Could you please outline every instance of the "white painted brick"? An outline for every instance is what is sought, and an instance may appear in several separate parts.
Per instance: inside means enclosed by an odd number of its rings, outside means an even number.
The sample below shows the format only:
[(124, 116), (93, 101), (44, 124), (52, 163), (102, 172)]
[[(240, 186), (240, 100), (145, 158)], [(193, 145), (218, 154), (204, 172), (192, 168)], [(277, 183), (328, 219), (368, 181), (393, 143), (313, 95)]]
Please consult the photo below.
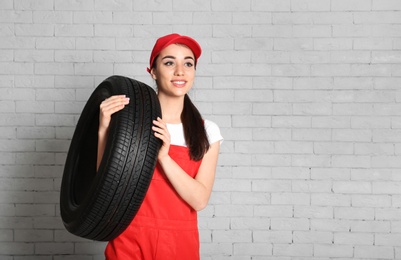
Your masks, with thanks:
[(322, 206), (295, 206), (294, 209), (294, 216), (297, 218), (308, 218), (317, 219), (321, 218), (325, 219), (329, 218), (333, 218), (334, 212), (333, 214), (333, 209), (332, 207)]
[(267, 231), (259, 230), (254, 232), (253, 236), (255, 241), (258, 242), (265, 242), (277, 244), (280, 243), (291, 243), (292, 239), (292, 235), (290, 231)]
[(309, 179), (309, 169), (301, 167), (275, 167), (272, 169), (272, 173), (270, 178), (277, 179), (288, 179), (292, 180), (292, 186), (294, 189), (294, 181), (297, 182), (297, 180), (301, 180), (305, 181), (305, 179)]
[(234, 247), (234, 255), (246, 255), (244, 256), (250, 255), (254, 255), (263, 256), (272, 255), (272, 245), (267, 245), (264, 243), (251, 243), (245, 244), (247, 243), (243, 243), (239, 244), (235, 244)]
[(340, 154), (345, 155), (354, 153), (354, 145), (351, 143), (337, 142), (333, 143), (333, 142), (328, 143), (324, 142), (316, 142), (313, 147), (313, 149), (314, 153), (319, 154)]
[(254, 103), (252, 109), (254, 114), (275, 115), (273, 116), (282, 115), (291, 115), (292, 113), (292, 107), (290, 104), (280, 103)]
[(372, 9), (375, 10), (401, 10), (401, 6), (399, 2), (395, 0), (383, 0), (385, 1), (374, 0), (372, 3)]
[(335, 244), (346, 245), (373, 245), (374, 243), (374, 236), (373, 234), (363, 233), (335, 233), (334, 236), (334, 242)]
[(2, 97), (2, 100), (11, 100), (9, 101), (23, 100), (27, 101), (34, 100), (35, 95), (35, 91), (31, 89), (24, 89), (20, 88), (22, 89), (0, 89), (0, 93)]
[(55, 10), (60, 10), (64, 11), (69, 10), (67, 11), (74, 10), (80, 11), (87, 10), (93, 10), (94, 8), (94, 1), (87, 1), (81, 2), (83, 1), (70, 0), (66, 1), (62, 0), (54, 0)]
[(7, 152), (5, 151), (9, 152), (13, 151), (14, 152), (21, 152), (34, 151), (34, 145), (35, 147), (34, 141), (28, 140), (0, 140), (1, 148), (2, 146), (2, 151)]
[(308, 142), (275, 142), (274, 145), (274, 150), (276, 153), (283, 154), (309, 154), (313, 153), (313, 148), (312, 143)]
[(389, 222), (391, 221), (352, 221), (350, 230), (353, 232), (357, 232), (370, 233), (368, 232), (375, 233), (390, 233), (392, 223)]
[(326, 0), (322, 1), (316, 0), (294, 0), (296, 1), (291, 1), (291, 10), (296, 12), (299, 11), (326, 11), (330, 10), (330, 1)]
[(352, 49), (353, 44), (353, 40), (348, 38), (315, 38), (317, 39), (313, 39), (313, 46), (315, 50), (347, 50)]
[(381, 168), (385, 167), (390, 168), (396, 168), (400, 167), (400, 156), (375, 156), (373, 157), (372, 158), (372, 168)]
[(91, 51), (79, 51), (75, 50), (73, 51), (65, 50), (61, 50), (59, 51), (55, 51), (55, 59), (53, 59), (57, 62), (89, 62), (93, 61), (93, 55)]
[(8, 62), (13, 61), (14, 54), (13, 53), (11, 50), (0, 50), (0, 62)]
[[(22, 177), (20, 176), (27, 177), (31, 177), (34, 175), (33, 168), (32, 166), (24, 166), (18, 165), (20, 166), (14, 166), (14, 162), (16, 161), (13, 161), (13, 165), (1, 166), (0, 167), (0, 176), (5, 177)], [(7, 160), (7, 163), (10, 163), (15, 158), (11, 157), (12, 159)]]
[(315, 245), (313, 250), (314, 256), (323, 257), (334, 257), (332, 256), (340, 257), (344, 257), (344, 258), (353, 256), (353, 247), (349, 245), (330, 245), (319, 244)]
[(102, 0), (95, 0), (95, 10), (104, 10), (111, 11), (109, 10), (117, 11), (121, 11), (132, 10), (132, 2), (128, 0), (119, 0), (111, 2), (110, 1)]
[(0, 11), (1, 17), (0, 16), (0, 21), (6, 23), (28, 23), (32, 22), (32, 12), (30, 11), (20, 11), (4, 10), (5, 1), (2, 1), (2, 9), (4, 9)]
[(400, 216), (401, 216), (401, 212), (399, 209), (395, 209), (389, 208), (385, 209), (379, 208), (380, 209), (376, 209), (376, 219), (379, 220), (399, 220)]
[(310, 167), (308, 168), (317, 167), (328, 167), (330, 164), (330, 156), (326, 155), (295, 155), (291, 157), (293, 157), (293, 162), (292, 160), (291, 166), (300, 167)]
[(13, 9), (13, 0), (3, 0), (2, 3), (2, 8), (5, 9)]
[(333, 184), (333, 192), (343, 194), (352, 194), (357, 193), (361, 194), (371, 193), (372, 191), (372, 184), (369, 182), (349, 181), (334, 181)]
[(400, 234), (377, 234), (375, 237), (375, 245), (394, 246), (400, 246)]
[(16, 112), (21, 113), (53, 113), (54, 111), (54, 102), (50, 101), (43, 101), (39, 102), (33, 101), (17, 101), (16, 104)]
[(52, 0), (17, 0), (15, 1), (14, 2), (14, 9), (19, 10), (52, 10), (54, 5)]
[(252, 206), (244, 205), (216, 205), (215, 208), (215, 215), (219, 217), (226, 217), (230, 216), (235, 217), (249, 217), (253, 215), (252, 208)]
[(294, 104), (293, 107), (293, 114), (296, 115), (307, 115), (320, 116), (331, 115), (332, 113), (332, 108), (331, 104), (327, 103), (312, 103), (308, 104)]
[(44, 50), (40, 50), (30, 51), (23, 50), (19, 51), (14, 52), (14, 60), (20, 62), (49, 62), (54, 61), (54, 55), (53, 51)]
[(18, 24), (20, 25), (15, 25), (15, 34), (18, 36), (53, 36), (54, 34), (54, 26), (50, 24), (31, 24), (33, 25), (27, 24)]
[(373, 246), (355, 246), (354, 253), (355, 257), (363, 258), (388, 259), (397, 259), (395, 258), (394, 257), (394, 251), (392, 247), (380, 246), (376, 246), (371, 245)]
[(14, 240), (13, 230), (8, 230), (2, 229), (1, 231), (0, 238), (0, 242), (10, 242)]
[(247, 115), (249, 116), (233, 116), (232, 119), (232, 125), (235, 127), (249, 127), (266, 128), (271, 126), (271, 117), (269, 116), (251, 116)]
[(203, 243), (200, 250), (201, 252), (202, 258), (203, 260), (203, 255), (207, 253), (211, 255), (220, 255), (218, 256), (232, 255), (233, 247), (234, 246), (230, 243), (224, 242), (222, 243)]
[(392, 48), (392, 41), (388, 39), (383, 39), (379, 40), (379, 38), (357, 38), (355, 39), (354, 40), (354, 49), (359, 50), (357, 49), (366, 50), (391, 50)]
[(327, 194), (312, 194), (311, 197), (311, 205), (316, 206), (332, 206), (347, 207), (351, 206), (351, 198), (349, 195), (339, 194), (329, 194), (325, 193)]
[(279, 167), (290, 166), (291, 164), (291, 157), (288, 155), (268, 155), (262, 154), (264, 155), (253, 155), (252, 158), (252, 164), (258, 166), (281, 166)]
[(393, 174), (392, 170), (388, 169), (352, 169), (351, 172), (351, 180), (358, 180), (375, 181), (373, 187), (375, 187), (376, 181), (384, 181), (397, 180)]
[[(337, 89), (355, 89), (353, 90), (362, 89), (372, 89), (374, 84), (377, 82), (372, 80), (372, 78), (359, 78), (353, 77), (347, 78), (343, 78), (339, 77), (341, 78), (335, 78), (334, 81), (334, 88)], [(377, 80), (378, 83), (381, 80)]]
[(14, 63), (0, 63), (0, 68), (1, 74), (32, 74), (34, 69), (32, 63), (25, 63), (19, 62), (21, 63), (12, 62)]
[(313, 76), (330, 76), (328, 75), (337, 76), (350, 76), (351, 74), (351, 66), (348, 64), (312, 64), (310, 70), (310, 74)]
[(370, 11), (372, 8), (371, 1), (363, 0), (352, 0), (348, 1), (344, 0), (336, 0), (338, 1), (331, 2), (331, 10), (336, 11)]
[[(0, 127), (0, 139), (15, 139), (16, 137), (16, 129), (13, 127)], [(3, 111), (7, 112), (6, 109), (6, 107), (10, 107), (12, 102), (6, 102), (8, 103), (2, 102), (0, 102), (0, 107), (3, 108)], [(13, 108), (12, 111), (15, 111), (15, 108)], [(1, 105), (4, 104), (4, 107)], [(11, 104), (6, 104), (9, 103)]]
[(336, 208), (334, 209), (335, 213), (335, 218), (341, 219), (360, 220), (373, 220), (375, 215), (374, 208), (356, 208), (346, 207), (342, 207), (340, 208)]
[[(203, 217), (199, 219), (199, 224), (198, 222), (199, 228), (200, 229), (210, 230), (213, 229), (221, 229), (226, 230), (230, 228), (230, 226), (231, 222), (229, 218), (219, 217)], [(244, 218), (239, 218), (239, 220), (242, 220)]]
[(232, 229), (237, 229), (244, 230), (242, 229), (259, 230), (269, 230), (270, 228), (270, 218), (266, 218), (248, 217), (237, 217), (235, 218), (231, 218), (230, 227)]
[(274, 205), (310, 205), (310, 196), (309, 194), (299, 193), (272, 193), (271, 196), (271, 204)]
[(0, 252), (1, 250), (2, 254), (7, 255), (33, 255), (35, 250), (34, 246), (36, 246), (32, 243), (26, 243), (20, 242), (22, 243), (16, 242), (3, 242), (5, 243), (0, 243)]
[[(82, 11), (78, 12), (73, 12), (73, 19), (74, 23), (82, 24), (89, 23), (103, 23), (101, 24), (108, 23), (112, 23), (113, 19), (113, 12), (109, 11), (94, 11), (96, 12), (90, 11)], [(122, 17), (124, 13), (118, 12), (118, 17)], [(114, 22), (120, 23), (122, 22), (117, 20)], [(126, 17), (128, 16), (123, 16)]]
[(372, 131), (370, 130), (365, 129), (361, 130), (357, 129), (334, 129), (332, 134), (333, 136), (333, 141), (342, 142), (370, 142), (372, 139)]
[(278, 0), (255, 0), (251, 2), (251, 5), (252, 11), (270, 11), (268, 12), (275, 11), (277, 12), (282, 11), (289, 11), (291, 7), (290, 0), (276, 1)]
[(53, 241), (53, 231), (51, 230), (28, 230), (23, 229), (19, 230), (15, 230), (15, 241), (22, 242), (48, 242)]
[(283, 231), (288, 230), (294, 231), (292, 230), (309, 230), (310, 228), (310, 224), (308, 219), (304, 218), (272, 218), (271, 221), (271, 230), (279, 230)]
[(294, 129), (292, 134), (292, 138), (293, 140), (306, 141), (330, 141), (331, 139), (331, 131), (330, 131), (326, 129)]
[(360, 143), (356, 144), (355, 145), (355, 154), (370, 155), (394, 155), (395, 153), (394, 146), (391, 144), (376, 144), (364, 143), (358, 144)]
[(33, 221), (31, 217), (27, 218), (28, 217), (17, 217), (13, 216), (15, 217), (1, 217), (0, 220), (0, 224), (1, 228), (5, 228), (10, 229), (10, 228), (15, 229), (28, 229), (33, 227)]
[(35, 246), (35, 253), (40, 254), (45, 254), (43, 255), (50, 254), (48, 255), (61, 254), (72, 254), (74, 251), (74, 244), (72, 243), (56, 243), (52, 242), (54, 243), (36, 243)]
[(352, 222), (348, 220), (328, 219), (312, 219), (311, 222), (311, 230), (329, 231), (336, 232), (348, 232), (350, 229), (351, 223)]
[(222, 102), (217, 104), (213, 104), (213, 114), (235, 114), (240, 115), (251, 114), (252, 108), (252, 104), (248, 103), (235, 103), (235, 104), (227, 102)]
[(31, 153), (23, 152), (25, 153), (20, 153), (16, 154), (16, 163), (21, 164), (35, 164), (33, 163), (40, 164), (48, 165), (56, 163), (55, 162), (55, 159), (54, 154), (44, 153)]
[(271, 195), (267, 193), (259, 192), (239, 192), (237, 193), (233, 193), (231, 197), (232, 197), (232, 203), (235, 204), (252, 204), (261, 205), (266, 204), (271, 202), (271, 198), (270, 200)]
[(260, 217), (283, 218), (289, 218), (293, 216), (293, 211), (292, 206), (272, 205), (265, 205), (263, 206), (255, 206), (254, 209), (254, 215)]
[(331, 181), (326, 181), (306, 180), (293, 180), (292, 183), (292, 191), (294, 192), (298, 192), (319, 193), (327, 193), (331, 191), (332, 185)]
[(276, 256), (287, 256), (296, 255), (302, 257), (311, 257), (314, 255), (313, 250), (313, 245), (303, 244), (275, 244), (273, 248), (273, 255)]
[(34, 23), (45, 24), (66, 23), (72, 23), (72, 19), (73, 15), (72, 12), (58, 11), (34, 11), (33, 14), (33, 21)]
[[(289, 128), (309, 128), (311, 125), (311, 119), (310, 117), (302, 116), (273, 116), (272, 121), (272, 127), (275, 128), (280, 128), (284, 129)], [(276, 107), (274, 104), (272, 105)], [(287, 140), (289, 139), (284, 139)]]
[(333, 235), (331, 232), (323, 231), (294, 231), (293, 236), (293, 241), (294, 243), (307, 244), (331, 244), (333, 240)]
[(62, 25), (56, 25), (55, 28), (55, 35), (58, 37), (89, 37), (94, 36), (94, 30), (93, 25), (87, 24), (89, 25), (84, 24), (76, 25), (64, 24)]
[(352, 205), (356, 207), (391, 207), (391, 197), (387, 195), (386, 196), (368, 195), (353, 195), (352, 198)]
[(399, 37), (401, 34), (399, 30), (400, 30), (400, 26), (397, 24), (386, 24), (380, 25), (382, 24), (375, 24), (377, 25), (372, 25), (372, 30), (371, 32), (372, 36), (377, 37), (384, 36), (389, 37), (387, 36), (394, 37)]
[(252, 241), (252, 236), (251, 231), (243, 230), (244, 231), (232, 230), (226, 230), (222, 231), (218, 230), (214, 230), (216, 231), (213, 231), (213, 242), (217, 242), (218, 243), (222, 242), (241, 243), (248, 243)]
[(129, 37), (133, 35), (133, 27), (130, 25), (109, 25), (102, 24), (98, 25), (95, 25), (94, 30), (94, 36), (99, 37)]

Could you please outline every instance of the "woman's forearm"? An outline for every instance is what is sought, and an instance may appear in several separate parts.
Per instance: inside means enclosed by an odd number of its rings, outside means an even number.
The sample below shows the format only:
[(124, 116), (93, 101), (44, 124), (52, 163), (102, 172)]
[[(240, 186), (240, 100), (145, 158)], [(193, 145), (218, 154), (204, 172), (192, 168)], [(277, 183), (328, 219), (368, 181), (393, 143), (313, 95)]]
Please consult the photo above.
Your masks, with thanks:
[(202, 183), (191, 177), (170, 157), (167, 157), (162, 160), (159, 160), (159, 163), (163, 169), (166, 175), (170, 182), (181, 198), (185, 200), (194, 210), (198, 211), (206, 207), (208, 200), (209, 200), (210, 192)]
[(98, 171), (101, 161), (103, 157), (104, 152), (107, 140), (107, 131), (99, 131), (98, 134), (98, 139), (97, 156), (97, 160), (96, 171)]

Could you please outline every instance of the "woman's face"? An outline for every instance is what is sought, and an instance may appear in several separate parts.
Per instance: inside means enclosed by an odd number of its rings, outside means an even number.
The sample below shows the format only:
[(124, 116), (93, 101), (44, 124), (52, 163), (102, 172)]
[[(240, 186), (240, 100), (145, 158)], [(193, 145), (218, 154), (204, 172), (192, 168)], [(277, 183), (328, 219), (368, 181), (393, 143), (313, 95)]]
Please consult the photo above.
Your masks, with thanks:
[(183, 96), (190, 90), (193, 84), (195, 76), (195, 57), (191, 50), (187, 46), (178, 44), (171, 44), (162, 50), (155, 61), (156, 67), (151, 69), (151, 75), (156, 81), (158, 88), (158, 93), (176, 97)]

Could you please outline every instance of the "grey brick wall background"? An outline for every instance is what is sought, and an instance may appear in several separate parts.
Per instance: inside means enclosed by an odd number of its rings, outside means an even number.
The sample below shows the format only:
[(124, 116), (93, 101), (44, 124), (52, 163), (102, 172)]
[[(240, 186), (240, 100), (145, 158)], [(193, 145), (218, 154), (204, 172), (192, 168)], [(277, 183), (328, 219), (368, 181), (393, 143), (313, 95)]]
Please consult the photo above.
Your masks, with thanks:
[(201, 253), (204, 260), (319, 259), (401, 259), (401, 0), (113, 0), (0, 0), (0, 260), (92, 260), (103, 259), (104, 244), (75, 237), (64, 230), (59, 214), (59, 190), (66, 154), (77, 119), (90, 93), (106, 77), (116, 74), (132, 77), (154, 86), (145, 69), (152, 46), (157, 37), (173, 32), (189, 35), (200, 41), (204, 51), (198, 66), (198, 77), (191, 95), (205, 117), (219, 124), (225, 138), (221, 153), (215, 186), (210, 205), (200, 213)]

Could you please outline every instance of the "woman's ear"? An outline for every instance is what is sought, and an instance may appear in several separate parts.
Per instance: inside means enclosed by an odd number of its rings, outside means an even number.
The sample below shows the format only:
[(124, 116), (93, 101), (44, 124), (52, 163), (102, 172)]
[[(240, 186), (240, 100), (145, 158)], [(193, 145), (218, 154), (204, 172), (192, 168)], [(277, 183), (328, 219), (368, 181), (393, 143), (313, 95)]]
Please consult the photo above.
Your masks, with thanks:
[(150, 72), (151, 75), (154, 80), (157, 80), (157, 78), (155, 74), (155, 71), (154, 70), (156, 69), (152, 68)]

